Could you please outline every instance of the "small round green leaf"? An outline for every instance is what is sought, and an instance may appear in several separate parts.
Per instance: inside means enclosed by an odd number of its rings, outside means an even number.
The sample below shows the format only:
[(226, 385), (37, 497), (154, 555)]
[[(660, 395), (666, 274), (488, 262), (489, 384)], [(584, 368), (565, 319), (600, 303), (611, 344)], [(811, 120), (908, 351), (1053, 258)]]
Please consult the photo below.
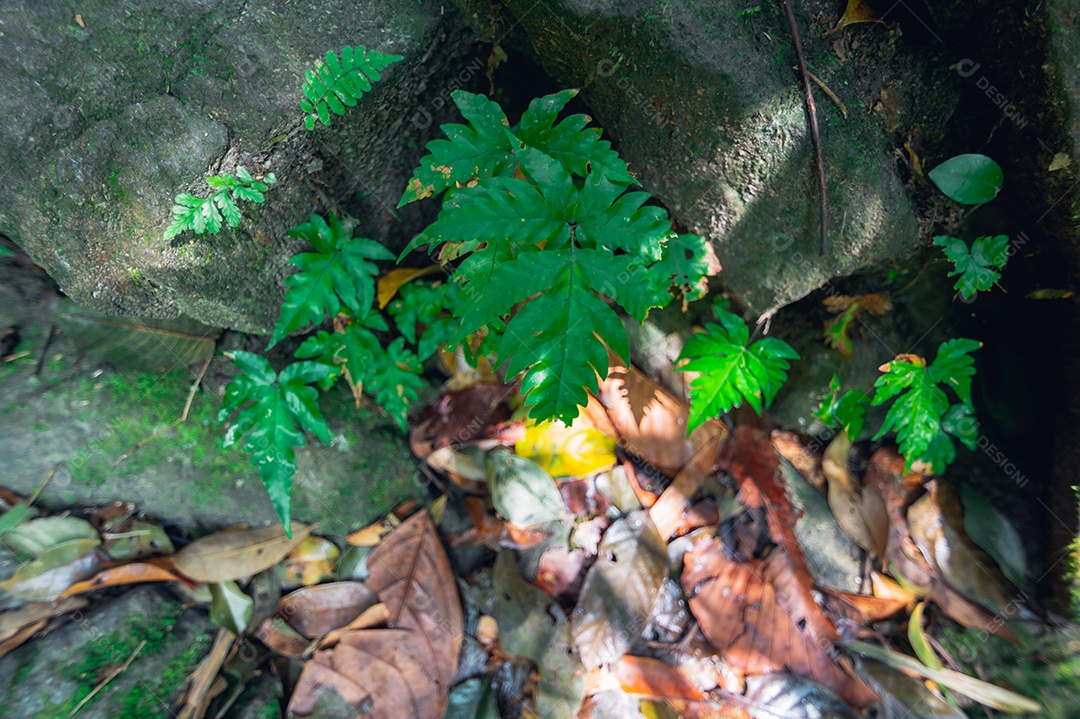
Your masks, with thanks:
[(972, 205), (983, 204), (995, 198), (1003, 185), (1003, 173), (1001, 167), (989, 157), (979, 154), (963, 154), (952, 158), (940, 164), (928, 173), (929, 179), (947, 196), (958, 203)]

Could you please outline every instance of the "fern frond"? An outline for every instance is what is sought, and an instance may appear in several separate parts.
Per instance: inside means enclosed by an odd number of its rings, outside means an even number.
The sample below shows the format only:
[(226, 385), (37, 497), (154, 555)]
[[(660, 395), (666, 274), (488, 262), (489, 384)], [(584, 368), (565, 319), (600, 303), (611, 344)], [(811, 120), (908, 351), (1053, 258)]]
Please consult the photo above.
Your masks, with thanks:
[(393, 63), (402, 60), (402, 56), (385, 54), (359, 46), (355, 48), (344, 46), (339, 56), (331, 51), (326, 52), (325, 60), (305, 72), (305, 81), (301, 89), (306, 99), (300, 101), (301, 108), (306, 114), (305, 125), (308, 130), (314, 129), (316, 118), (325, 126), (331, 125), (330, 114), (344, 115), (347, 107), (354, 107), (361, 96), (371, 90), (374, 82), (380, 80), (380, 72)]
[(242, 215), (235, 200), (243, 200), (258, 204), (265, 201), (265, 193), (277, 179), (271, 172), (259, 181), (241, 166), (237, 168), (236, 176), (226, 174), (209, 176), (205, 180), (214, 193), (204, 198), (188, 193), (181, 193), (176, 196), (172, 210), (173, 218), (165, 232), (164, 239), (169, 240), (187, 230), (192, 230), (198, 235), (206, 233), (217, 234), (225, 221), (231, 227), (238, 227)]

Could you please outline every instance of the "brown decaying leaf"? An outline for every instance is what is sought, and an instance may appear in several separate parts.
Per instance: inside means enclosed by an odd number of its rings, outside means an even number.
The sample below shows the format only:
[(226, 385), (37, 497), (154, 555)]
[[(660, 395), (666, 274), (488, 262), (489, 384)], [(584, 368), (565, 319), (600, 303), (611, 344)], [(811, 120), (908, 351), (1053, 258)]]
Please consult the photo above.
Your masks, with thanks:
[(282, 617), (272, 616), (263, 621), (255, 634), (265, 645), (278, 654), (293, 658), (299, 658), (304, 655), (311, 643), (297, 632)]
[(385, 626), (390, 618), (389, 611), (384, 603), (380, 602), (366, 609), (355, 619), (346, 626), (333, 630), (320, 640), (318, 649), (329, 649), (335, 646), (344, 634), (351, 631), (355, 631)]
[(289, 712), (303, 717), (315, 711), (321, 688), (330, 688), (343, 701), (374, 719), (406, 717), (417, 719), (437, 719), (445, 713), (448, 692), (456, 672), (462, 637), (462, 616), (454, 577), (434, 527), (425, 509), (403, 522), (369, 555), (367, 588), (378, 593), (382, 603), (374, 605), (389, 628), (368, 628), (338, 632), (333, 649), (316, 651), (312, 660), (305, 665), (290, 701)]
[(667, 698), (699, 701), (704, 699), (702, 692), (685, 676), (675, 667), (653, 658), (624, 655), (615, 663), (614, 671), (621, 687), (627, 693), (640, 694), (657, 698)]
[(172, 556), (172, 564), (178, 572), (194, 581), (208, 583), (228, 581), (256, 574), (278, 563), (310, 534), (313, 528), (294, 522), (292, 526), (293, 538), (288, 538), (280, 524), (254, 529), (219, 532), (196, 540)]
[(18, 635), (30, 626), (37, 626), (41, 621), (79, 609), (87, 605), (87, 599), (81, 598), (62, 598), (55, 602), (34, 602), (15, 609), (11, 609), (0, 613), (0, 646)]
[(824, 32), (822, 36), (823, 38), (827, 37), (849, 25), (861, 23), (873, 23), (886, 24), (874, 16), (871, 9), (864, 5), (863, 0), (848, 0), (847, 6), (843, 15), (834, 27)]
[[(842, 429), (828, 446), (822, 459), (822, 470), (828, 481), (828, 503), (837, 522), (847, 535), (862, 548), (878, 558), (884, 556), (888, 535), (888, 517), (877, 511), (876, 490), (871, 488), (864, 493), (862, 486), (851, 475), (848, 469), (848, 455), (853, 442)], [(864, 501), (869, 509), (864, 511)]]
[(349, 624), (364, 611), (379, 602), (375, 592), (358, 582), (336, 582), (301, 588), (284, 596), (278, 604), (278, 614), (300, 634), (310, 640)]
[(694, 493), (698, 490), (704, 481), (715, 471), (720, 454), (728, 435), (726, 431), (720, 431), (715, 427), (706, 424), (698, 430), (705, 430), (708, 426), (711, 430), (701, 434), (708, 437), (678, 473), (673, 481), (649, 510), (651, 517), (662, 537), (668, 539), (674, 536), (690, 530), (685, 514), (690, 507)]
[[(780, 548), (768, 560), (739, 563), (728, 558), (723, 543), (714, 538), (701, 538), (687, 555), (682, 581), (693, 614), (699, 623), (703, 634), (730, 664), (750, 675), (772, 673), (787, 670), (820, 683), (854, 706), (865, 707), (877, 700), (875, 694), (863, 682), (847, 673), (831, 656), (831, 636), (813, 625), (806, 616), (788, 614), (783, 605), (792, 605), (790, 593), (807, 584), (808, 578), (795, 577)], [(821, 615), (825, 629), (835, 636), (831, 623)]]
[(668, 573), (668, 560), (666, 544), (645, 511), (638, 511), (615, 521), (604, 534), (595, 562), (586, 576), (579, 600), (571, 618), (571, 632), (585, 668), (591, 669), (616, 660), (630, 649), (643, 628), (648, 622)]
[(826, 491), (826, 479), (822, 469), (822, 459), (819, 453), (821, 447), (816, 439), (805, 438), (793, 432), (781, 430), (774, 430), (771, 434), (772, 444), (777, 453), (795, 467), (799, 472), (810, 484), (823, 493)]
[(1009, 585), (994, 560), (969, 538), (963, 528), (963, 509), (953, 487), (939, 479), (928, 483), (928, 492), (908, 508), (907, 517), (912, 538), (943, 581), (951, 588), (991, 610), (1000, 613), (1009, 611), (1010, 603), (1004, 588)]
[(436, 531), (426, 511), (420, 511), (407, 520), (370, 554), (367, 561), (369, 576), (366, 583), (387, 606), (390, 616), (388, 625), (393, 628), (412, 630), (422, 637), (429, 653), (428, 666), (434, 666), (441, 692), (447, 692), (456, 671), (462, 636), (462, 617), (456, 581)]
[(47, 625), (49, 619), (45, 618), (41, 618), (30, 623), (24, 626), (11, 636), (0, 642), (0, 657), (4, 656), (8, 653), (19, 647)]
[(610, 368), (607, 377), (600, 383), (597, 398), (606, 410), (615, 434), (613, 438), (622, 448), (669, 477), (674, 477), (708, 441), (718, 434), (726, 434), (726, 426), (716, 421), (708, 422), (687, 438), (686, 433), (689, 411), (688, 405), (665, 390), (635, 368), (627, 368), (617, 356), (609, 353)]
[(468, 388), (443, 394), (423, 409), (416, 424), (411, 428), (409, 436), (410, 448), (417, 457), (424, 459), (436, 448), (454, 445), (459, 446), (472, 443), (512, 446), (524, 434), (524, 423), (511, 420), (512, 411), (508, 401), (513, 391), (510, 386), (489, 382), (481, 382)]
[(103, 570), (91, 579), (73, 584), (66, 589), (59, 597), (63, 598), (81, 594), (97, 589), (128, 584), (169, 581), (182, 581), (180, 577), (173, 573), (156, 565), (144, 563), (131, 563)]
[[(794, 617), (807, 619), (807, 629), (832, 642), (837, 638), (835, 627), (824, 615), (814, 600), (811, 587), (812, 581), (801, 545), (795, 531), (796, 511), (786, 493), (778, 458), (766, 434), (760, 430), (744, 426), (738, 428), (733, 438), (726, 445), (720, 459), (720, 465), (738, 481), (744, 504), (750, 507), (763, 507), (767, 518), (770, 537), (784, 550), (781, 562), (790, 569), (790, 576), (797, 580), (790, 583), (791, 592), (781, 595), (785, 610)], [(776, 576), (788, 576), (783, 571)]]
[(922, 479), (917, 473), (904, 473), (904, 460), (893, 448), (881, 448), (871, 456), (863, 482), (865, 488), (874, 488), (881, 500), (888, 518), (889, 531), (885, 552), (885, 560), (904, 581), (928, 591), (934, 577), (933, 572), (910, 536), (906, 516), (907, 507), (922, 493)]

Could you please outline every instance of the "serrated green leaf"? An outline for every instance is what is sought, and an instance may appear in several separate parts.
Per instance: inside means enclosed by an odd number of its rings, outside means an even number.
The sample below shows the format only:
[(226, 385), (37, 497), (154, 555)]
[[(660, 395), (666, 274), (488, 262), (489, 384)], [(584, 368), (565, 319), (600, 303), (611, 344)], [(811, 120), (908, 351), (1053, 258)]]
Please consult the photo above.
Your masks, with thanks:
[(691, 302), (701, 298), (708, 292), (703, 282), (710, 270), (708, 258), (709, 250), (708, 241), (699, 236), (691, 234), (669, 236), (663, 250), (661, 260), (650, 268), (647, 274), (657, 285), (657, 289), (669, 294), (671, 286), (677, 287), (686, 301)]
[(239, 224), (241, 217), (239, 209), (233, 200), (225, 192), (214, 196), (215, 202), (220, 209), (225, 220), (230, 226), (235, 227)]
[(301, 89), (305, 99), (300, 102), (301, 109), (305, 112), (305, 127), (309, 130), (314, 128), (316, 118), (325, 125), (330, 125), (330, 111), (338, 115), (344, 115), (346, 106), (354, 107), (362, 95), (371, 90), (372, 84), (380, 79), (380, 72), (393, 63), (403, 59), (400, 55), (385, 54), (359, 46), (354, 49), (346, 45), (338, 55), (329, 50), (325, 56), (325, 64), (305, 72), (305, 82)]
[(344, 305), (357, 316), (365, 316), (373, 304), (375, 295), (375, 279), (379, 268), (369, 260), (390, 260), (394, 257), (386, 248), (373, 240), (352, 237), (332, 213), (328, 222), (318, 215), (311, 215), (309, 221), (293, 228), (289, 234), (306, 240), (312, 244), (316, 252), (296, 254), (290, 261), (300, 271), (285, 279), (287, 289), (268, 349), (292, 332), (310, 323), (321, 323), (326, 316), (335, 317)]
[(962, 240), (948, 236), (934, 236), (934, 244), (942, 247), (946, 256), (955, 266), (949, 277), (960, 275), (954, 286), (964, 299), (970, 299), (979, 291), (988, 291), (1002, 276), (998, 270), (1003, 269), (1008, 259), (1008, 237), (1004, 235), (991, 237), (987, 236), (976, 239), (970, 250)]
[(218, 415), (218, 422), (224, 422), (235, 415), (229, 423), (224, 441), (225, 448), (247, 436), (242, 447), (251, 454), (252, 463), (257, 468), (277, 513), (284, 527), (290, 527), (290, 493), (295, 467), (295, 449), (306, 445), (303, 429), (311, 432), (329, 445), (329, 430), (317, 404), (318, 391), (309, 385), (327, 378), (331, 369), (325, 365), (314, 362), (295, 362), (276, 374), (265, 358), (253, 353), (237, 351), (230, 356), (241, 371), (228, 385)]
[[(907, 469), (916, 461), (928, 462), (935, 472), (941, 473), (955, 458), (955, 448), (948, 434), (955, 436), (971, 449), (975, 448), (977, 427), (971, 412), (971, 379), (975, 372), (973, 360), (968, 354), (982, 346), (978, 341), (960, 338), (942, 343), (933, 364), (928, 365), (920, 356), (902, 355), (888, 364), (885, 373), (875, 384), (876, 391), (871, 404), (877, 406), (893, 401), (881, 428), (874, 438), (878, 439), (895, 430), (901, 454), (905, 457)], [(951, 406), (942, 386), (950, 386), (962, 402)]]
[(764, 406), (768, 406), (786, 379), (789, 366), (788, 360), (798, 359), (799, 355), (786, 343), (774, 338), (765, 338), (748, 346), (749, 332), (747, 325), (733, 313), (718, 311), (719, 324), (708, 323), (704, 332), (697, 333), (689, 338), (679, 358), (679, 362), (686, 361), (681, 370), (703, 373), (690, 384), (691, 404), (687, 431), (691, 432), (709, 419), (715, 418), (746, 402), (759, 414)]
[(943, 342), (939, 348), (934, 362), (930, 365), (928, 373), (930, 381), (937, 383), (945, 383), (952, 387), (961, 401), (971, 406), (971, 378), (975, 375), (974, 359), (969, 354), (982, 347), (982, 343), (971, 339), (959, 338)]
[(523, 115), (516, 135), (507, 131), (510, 125), (498, 104), (481, 95), (456, 90), (451, 96), (469, 125), (449, 124), (442, 127), (447, 139), (433, 140), (427, 144), (428, 155), (422, 158), (398, 206), (438, 194), (474, 179), (512, 175), (518, 163), (514, 153), (517, 140), (546, 154), (560, 163), (567, 173), (583, 177), (593, 172), (606, 175), (609, 181), (624, 188), (637, 182), (607, 141), (601, 140), (599, 129), (585, 127), (590, 119), (584, 115), (573, 115), (554, 125), (557, 115), (578, 91), (568, 90), (535, 99)]
[(562, 256), (564, 267), (549, 290), (544, 293), (545, 302), (530, 301), (509, 321), (497, 352), (500, 366), (506, 364), (508, 377), (525, 371), (520, 388), (530, 407), (530, 416), (537, 420), (557, 419), (569, 425), (577, 415), (579, 407), (588, 403), (587, 391), (597, 392), (599, 376), (606, 377), (608, 366), (607, 347), (625, 360), (629, 360), (628, 340), (618, 315), (589, 288), (580, 269), (574, 261), (572, 250)]
[(949, 198), (961, 204), (983, 204), (995, 198), (1003, 185), (1003, 174), (1000, 166), (989, 157), (979, 154), (963, 154), (954, 157), (940, 164), (928, 173), (929, 179)]

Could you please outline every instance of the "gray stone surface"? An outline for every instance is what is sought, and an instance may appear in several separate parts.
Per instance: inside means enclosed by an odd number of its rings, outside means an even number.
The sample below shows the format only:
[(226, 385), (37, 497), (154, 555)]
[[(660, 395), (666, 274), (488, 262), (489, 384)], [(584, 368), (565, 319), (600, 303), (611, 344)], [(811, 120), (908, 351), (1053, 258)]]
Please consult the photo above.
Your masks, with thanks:
[[(292, 270), (286, 259), (303, 244), (284, 235), (313, 211), (348, 210), (361, 221), (360, 232), (392, 245), (403, 243), (409, 231), (398, 219), (416, 219), (423, 210), (393, 211), (424, 142), (444, 116), (433, 103), (453, 83), (482, 78), (483, 61), (471, 56), (472, 37), (456, 30), (458, 15), (435, 3), (304, 1), (274, 4), (200, 0), (94, 1), (76, 7), (51, 0), (16, 0), (0, 6), (0, 69), (5, 79), (0, 95), (0, 232), (14, 239), (78, 302), (111, 314), (169, 318), (183, 313), (211, 325), (263, 333), (272, 326), (283, 290), (280, 280)], [(335, 119), (333, 127), (304, 133), (299, 103), (303, 71), (329, 50), (357, 44), (405, 56), (346, 119)], [(204, 176), (234, 169), (240, 163), (257, 174), (275, 171), (280, 183), (238, 229), (197, 238), (190, 232), (169, 242), (162, 240), (176, 193), (204, 189)]]
[(216, 632), (203, 609), (182, 609), (178, 601), (159, 588), (146, 586), (135, 589), (99, 609), (72, 613), (58, 630), (29, 642), (0, 660), (0, 716), (4, 719), (58, 719), (66, 716), (111, 672), (139, 650), (129, 667), (94, 696), (77, 714), (81, 719), (146, 719), (172, 716), (175, 703), (187, 677), (204, 657)]
[(507, 3), (520, 22), (520, 32), (547, 72), (565, 86), (584, 87), (581, 96), (646, 188), (669, 207), (677, 221), (711, 240), (723, 266), (722, 281), (754, 314), (792, 302), (833, 279), (907, 257), (920, 240), (913, 210), (894, 157), (885, 150), (905, 143), (903, 132), (939, 135), (953, 104), (950, 87), (958, 78), (908, 52), (896, 33), (881, 27), (823, 40), (819, 37), (838, 17), (834, 2), (795, 3), (805, 49), (812, 69), (849, 107), (846, 120), (819, 88), (816, 95), (829, 181), (830, 250), (825, 258), (818, 258), (818, 197), (808, 125), (782, 5), (762, 4), (756, 10), (737, 0), (710, 3), (595, 0), (557, 0), (534, 8), (531, 0), (514, 0)]

